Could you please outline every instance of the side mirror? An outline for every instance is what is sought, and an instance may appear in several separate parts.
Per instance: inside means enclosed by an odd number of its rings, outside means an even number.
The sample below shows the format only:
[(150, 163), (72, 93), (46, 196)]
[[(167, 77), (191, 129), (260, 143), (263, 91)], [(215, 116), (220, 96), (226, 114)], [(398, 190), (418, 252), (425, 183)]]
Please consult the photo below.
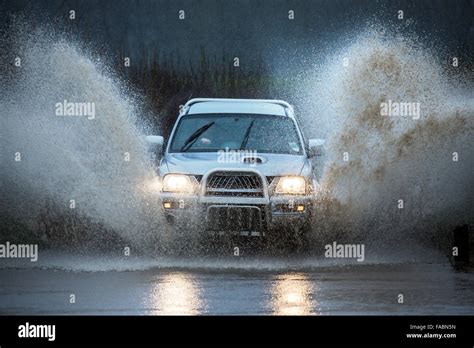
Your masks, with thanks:
[(324, 153), (324, 148), (325, 140), (323, 139), (310, 139), (308, 143), (309, 149), (309, 155), (310, 157), (317, 156), (322, 156)]
[(162, 136), (150, 135), (145, 137), (146, 142), (148, 145), (149, 151), (153, 153), (157, 158), (161, 156), (163, 149), (164, 139)]

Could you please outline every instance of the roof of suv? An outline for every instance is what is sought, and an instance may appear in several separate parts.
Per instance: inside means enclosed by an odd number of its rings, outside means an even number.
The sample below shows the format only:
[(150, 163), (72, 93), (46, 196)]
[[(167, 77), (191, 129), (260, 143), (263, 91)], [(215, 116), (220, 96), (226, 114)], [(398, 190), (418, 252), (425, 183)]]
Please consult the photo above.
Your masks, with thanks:
[(236, 113), (272, 115), (293, 117), (293, 108), (287, 102), (280, 100), (250, 99), (241, 99), (197, 98), (188, 101), (181, 110), (181, 115), (188, 114), (219, 113)]

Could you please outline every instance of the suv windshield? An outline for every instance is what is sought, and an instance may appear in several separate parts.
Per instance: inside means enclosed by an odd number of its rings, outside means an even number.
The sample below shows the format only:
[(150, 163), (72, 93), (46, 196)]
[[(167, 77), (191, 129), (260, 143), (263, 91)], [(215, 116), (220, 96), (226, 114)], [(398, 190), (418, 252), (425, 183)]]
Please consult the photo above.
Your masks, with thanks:
[(293, 120), (284, 116), (241, 114), (195, 114), (182, 117), (178, 125), (170, 146), (170, 152), (216, 152), (220, 150), (249, 150), (264, 153), (297, 154), (302, 154), (302, 149), (297, 131)]

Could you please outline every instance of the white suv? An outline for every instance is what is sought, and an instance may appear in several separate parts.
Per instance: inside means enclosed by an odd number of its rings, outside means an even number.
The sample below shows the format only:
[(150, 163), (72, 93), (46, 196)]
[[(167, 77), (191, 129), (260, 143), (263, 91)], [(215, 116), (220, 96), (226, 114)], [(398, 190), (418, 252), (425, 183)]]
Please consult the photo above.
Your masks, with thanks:
[[(196, 233), (271, 237), (273, 232), (285, 230), (297, 236), (304, 231), (310, 219), (315, 192), (318, 185), (310, 158), (321, 154), (324, 141), (320, 139), (305, 140), (294, 114), (293, 108), (287, 102), (278, 100), (226, 99), (200, 99), (189, 100), (181, 110), (159, 164), (159, 176), (161, 183), (159, 202), (169, 223), (178, 223), (182, 226), (192, 226)], [(161, 155), (163, 143), (163, 136), (150, 136), (146, 138)]]

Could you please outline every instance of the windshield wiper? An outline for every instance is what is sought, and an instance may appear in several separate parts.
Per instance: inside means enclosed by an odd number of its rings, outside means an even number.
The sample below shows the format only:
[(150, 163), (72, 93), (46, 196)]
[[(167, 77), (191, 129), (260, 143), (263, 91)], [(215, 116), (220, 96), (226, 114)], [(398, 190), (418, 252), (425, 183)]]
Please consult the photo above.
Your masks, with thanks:
[(253, 119), (247, 129), (242, 142), (240, 146), (240, 150), (243, 150), (247, 144), (249, 138), (250, 132), (252, 128), (255, 121), (255, 119)]
[(186, 151), (196, 142), (198, 138), (212, 126), (213, 126), (215, 122), (213, 121), (203, 126), (198, 129), (188, 137), (188, 138), (184, 143), (184, 144), (179, 151), (184, 152)]

